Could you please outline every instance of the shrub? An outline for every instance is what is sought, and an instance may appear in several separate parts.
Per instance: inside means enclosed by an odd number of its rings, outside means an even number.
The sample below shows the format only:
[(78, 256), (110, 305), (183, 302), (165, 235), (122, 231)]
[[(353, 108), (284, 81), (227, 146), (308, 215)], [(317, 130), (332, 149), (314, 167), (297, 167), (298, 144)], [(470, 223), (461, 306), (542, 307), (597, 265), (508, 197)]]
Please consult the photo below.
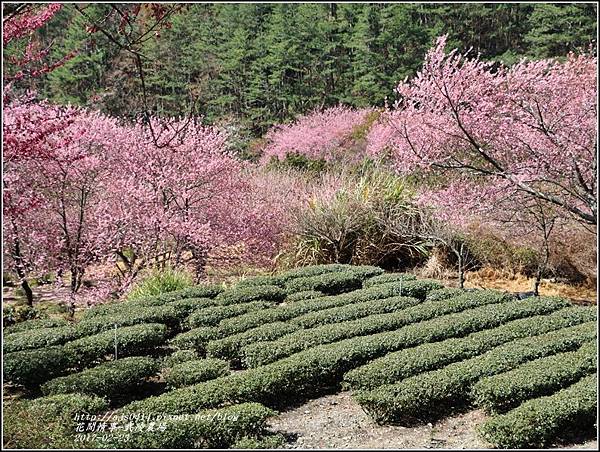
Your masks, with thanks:
[(47, 318), (43, 319), (39, 319), (27, 320), (4, 328), (3, 332), (5, 336), (16, 333), (33, 330), (45, 328), (51, 328), (68, 326), (70, 323), (66, 320), (62, 318)]
[(221, 376), (228, 375), (230, 371), (228, 362), (218, 359), (208, 358), (206, 359), (199, 359), (187, 361), (173, 366), (165, 375), (165, 380), (169, 386), (177, 388), (194, 384), (214, 379)]
[(4, 377), (5, 381), (9, 381), (26, 386), (35, 386), (55, 377), (66, 374), (70, 368), (76, 366), (77, 362), (77, 355), (71, 350), (65, 349), (63, 345), (3, 354), (3, 365)]
[(461, 295), (465, 293), (465, 289), (456, 288), (452, 288), (448, 287), (450, 288), (445, 288), (433, 290), (427, 294), (426, 299), (428, 301), (440, 300), (452, 298)]
[(204, 353), (205, 351), (206, 345), (210, 339), (214, 339), (218, 336), (218, 332), (216, 328), (212, 327), (199, 327), (177, 335), (169, 341), (171, 345), (180, 349), (192, 349), (200, 353)]
[(274, 322), (233, 335), (220, 339), (210, 341), (206, 347), (207, 355), (211, 357), (233, 360), (239, 359), (241, 348), (252, 343), (272, 340), (298, 330), (300, 326), (285, 322)]
[(66, 376), (56, 378), (45, 383), (41, 388), (42, 392), (46, 395), (51, 395), (65, 393), (78, 393), (89, 394), (111, 398), (127, 392), (136, 386), (144, 379), (157, 373), (158, 367), (156, 361), (148, 357), (130, 357), (108, 362), (86, 370)]
[(360, 287), (362, 282), (360, 278), (352, 272), (347, 271), (345, 272), (336, 272), (313, 276), (296, 278), (285, 283), (285, 289), (288, 294), (303, 291), (313, 290), (332, 295), (352, 291)]
[(135, 286), (127, 295), (127, 300), (131, 301), (151, 297), (170, 292), (187, 288), (193, 284), (192, 278), (188, 273), (170, 268), (154, 271)]
[[(592, 308), (568, 307), (551, 314), (525, 318), (512, 321), (493, 329), (476, 332), (462, 338), (454, 338), (439, 342), (425, 344), (386, 355), (372, 362), (348, 372), (344, 377), (345, 385), (355, 389), (371, 389), (382, 385), (396, 382), (408, 377), (444, 366), (454, 362), (474, 357), (493, 348), (508, 342), (533, 335), (537, 335), (596, 319), (596, 311)], [(544, 302), (544, 298), (539, 301)]]
[(281, 302), (285, 298), (286, 294), (281, 287), (265, 285), (266, 286), (244, 287), (235, 287), (227, 290), (217, 295), (216, 299), (220, 304), (227, 305), (237, 304), (260, 300), (266, 301)]
[(362, 287), (366, 288), (381, 284), (386, 284), (386, 283), (402, 281), (409, 281), (416, 280), (416, 276), (411, 274), (405, 273), (386, 273), (371, 277), (365, 280)]
[[(386, 353), (424, 343), (462, 335), (478, 329), (484, 329), (518, 315), (525, 315), (526, 308), (518, 309), (518, 302), (531, 310), (553, 310), (531, 300), (509, 303), (498, 307), (503, 309), (493, 310), (489, 305), (419, 323), (393, 331), (361, 337), (356, 337), (333, 343), (317, 346), (269, 364), (156, 396), (132, 403), (122, 409), (126, 412), (137, 411), (153, 411), (169, 413), (194, 413), (199, 409), (218, 406), (223, 404), (244, 401), (254, 401), (278, 405), (288, 398), (303, 398), (339, 383), (344, 373), (353, 368)], [(554, 300), (549, 303), (556, 308), (567, 303)]]
[(74, 339), (80, 338), (83, 334), (75, 328), (71, 326), (63, 326), (65, 327), (46, 328), (32, 329), (8, 335), (4, 338), (3, 349), (4, 353), (8, 353), (25, 350), (52, 346), (61, 344)]
[(3, 404), (3, 447), (13, 449), (40, 449), (44, 448), (63, 449), (72, 449), (92, 446), (88, 444), (75, 441), (76, 415), (94, 414), (102, 412), (108, 408), (107, 402), (98, 397), (81, 394), (61, 394), (29, 400), (18, 400)]
[(165, 357), (162, 362), (162, 368), (170, 368), (177, 364), (180, 364), (187, 361), (195, 360), (199, 358), (197, 351), (192, 349), (185, 349), (181, 350), (177, 350), (170, 355)]
[(424, 280), (404, 281), (400, 281), (378, 285), (371, 287), (374, 289), (378, 288), (382, 289), (389, 288), (394, 290), (396, 295), (400, 296), (413, 297), (424, 301), (428, 293), (434, 290), (443, 288), (443, 285), (439, 281), (423, 279)]
[(235, 288), (242, 288), (262, 286), (283, 286), (284, 282), (280, 276), (270, 275), (264, 276), (256, 276), (240, 280), (236, 285)]
[(524, 364), (510, 371), (482, 379), (473, 386), (471, 398), (477, 406), (482, 407), (489, 412), (500, 412), (516, 406), (529, 399), (551, 394), (560, 389), (574, 383), (583, 377), (596, 371), (597, 346), (595, 342), (585, 343), (579, 350), (538, 359)]
[(554, 438), (561, 433), (571, 428), (582, 428), (591, 427), (596, 420), (597, 404), (597, 373), (583, 378), (578, 382), (549, 396), (533, 399), (526, 402), (505, 414), (493, 417), (482, 424), (479, 430), (483, 437), (491, 443), (501, 448), (543, 448)]
[(418, 304), (421, 302), (415, 298), (405, 297), (393, 297), (380, 300), (376, 303), (370, 301), (338, 307), (331, 308), (305, 314), (290, 320), (294, 323), (299, 325), (303, 328), (312, 328), (324, 324), (338, 323), (345, 321), (352, 320), (376, 314), (388, 313), (398, 311)]
[(161, 301), (166, 302), (170, 302), (182, 299), (191, 298), (214, 298), (225, 290), (221, 285), (208, 285), (198, 285), (160, 295), (156, 297)]
[(63, 347), (69, 354), (74, 352), (80, 365), (85, 366), (96, 360), (101, 359), (106, 355), (114, 353), (116, 346), (118, 357), (136, 354), (143, 352), (151, 348), (162, 344), (166, 339), (167, 329), (165, 325), (161, 324), (151, 323), (117, 328), (111, 331), (107, 331), (66, 343)]
[(140, 307), (135, 305), (117, 314), (96, 316), (90, 319), (85, 319), (78, 323), (76, 327), (78, 331), (83, 335), (90, 335), (113, 329), (115, 326), (120, 327), (151, 323), (160, 323), (165, 324), (172, 328), (177, 327), (181, 319), (185, 317), (185, 313), (180, 312), (174, 307), (169, 305), (150, 307)]
[(370, 265), (359, 265), (357, 266), (351, 266), (349, 270), (352, 273), (356, 276), (362, 281), (381, 275), (385, 272), (382, 268)]
[(443, 368), (411, 377), (394, 384), (381, 386), (371, 391), (357, 391), (354, 396), (358, 403), (378, 422), (384, 422), (420, 419), (433, 413), (439, 415), (442, 410), (453, 402), (467, 402), (473, 384), (483, 377), (497, 374), (511, 369), (525, 362), (576, 348), (586, 342), (595, 339), (595, 321), (538, 336), (530, 337), (505, 344), (473, 358), (449, 365)]
[(325, 296), (325, 294), (319, 291), (310, 290), (304, 291), (293, 293), (287, 296), (284, 301), (286, 302), (293, 302), (312, 299), (320, 298)]
[(253, 438), (245, 437), (233, 444), (231, 448), (234, 449), (282, 449), (287, 442), (287, 441), (284, 435), (280, 433), (270, 434), (264, 436), (260, 438)]
[(177, 300), (169, 302), (166, 305), (174, 308), (179, 315), (180, 318), (186, 317), (194, 311), (214, 306), (216, 304), (215, 300), (207, 298), (185, 298), (183, 299)]
[(22, 323), (37, 320), (42, 320), (45, 314), (35, 307), (27, 305), (17, 304), (19, 305), (13, 305), (3, 306), (2, 312), (3, 314), (3, 327), (13, 326), (17, 326)]
[(470, 296), (458, 297), (450, 301), (432, 302), (410, 307), (397, 313), (375, 315), (352, 321), (335, 324), (327, 324), (316, 328), (299, 331), (274, 341), (250, 345), (242, 349), (243, 361), (247, 366), (252, 367), (268, 363), (313, 346), (332, 342), (354, 337), (378, 333), (397, 329), (410, 324), (432, 319), (439, 316), (459, 312), (471, 308), (505, 302), (509, 297), (492, 291), (483, 293), (477, 297)]
[(322, 275), (328, 273), (335, 272), (339, 272), (348, 270), (352, 267), (347, 264), (325, 264), (319, 265), (306, 266), (293, 269), (285, 272), (278, 276), (285, 282), (298, 278), (308, 277)]
[(186, 320), (186, 324), (188, 327), (195, 328), (203, 326), (212, 326), (218, 324), (221, 320), (242, 315), (254, 311), (258, 311), (266, 309), (272, 306), (272, 302), (264, 301), (254, 301), (245, 303), (221, 306), (216, 306), (198, 310), (189, 315)]
[(182, 418), (167, 419), (163, 422), (165, 429), (144, 430), (128, 436), (114, 435), (97, 445), (103, 448), (140, 448), (144, 449), (193, 448), (225, 448), (244, 437), (254, 437), (259, 436), (264, 432), (266, 419), (273, 416), (275, 412), (259, 404), (253, 403), (246, 403), (213, 410), (208, 410), (197, 413), (193, 416)]

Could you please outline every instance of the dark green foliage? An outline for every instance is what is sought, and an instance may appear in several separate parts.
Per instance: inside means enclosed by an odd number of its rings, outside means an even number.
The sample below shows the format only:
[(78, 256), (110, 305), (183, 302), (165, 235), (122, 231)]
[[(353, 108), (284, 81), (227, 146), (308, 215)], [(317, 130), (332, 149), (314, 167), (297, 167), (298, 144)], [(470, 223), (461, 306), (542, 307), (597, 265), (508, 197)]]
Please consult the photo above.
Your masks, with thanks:
[(407, 297), (391, 297), (374, 302), (370, 301), (322, 310), (305, 314), (291, 320), (294, 323), (299, 325), (303, 328), (312, 328), (324, 324), (329, 324), (352, 320), (376, 314), (390, 313), (414, 306), (421, 302), (415, 298)]
[(197, 351), (192, 349), (183, 349), (176, 351), (170, 355), (165, 357), (162, 362), (162, 368), (170, 368), (177, 364), (180, 364), (187, 361), (195, 360), (199, 358)]
[(439, 415), (443, 408), (455, 402), (464, 402), (468, 400), (472, 386), (481, 378), (508, 371), (528, 361), (574, 349), (595, 338), (596, 330), (596, 322), (590, 322), (538, 336), (529, 337), (502, 345), (483, 354), (467, 360), (452, 364), (440, 369), (420, 374), (390, 385), (384, 385), (370, 391), (358, 391), (354, 396), (358, 403), (378, 422), (390, 422), (420, 419), (427, 415), (434, 414)]
[(395, 382), (411, 376), (447, 365), (454, 362), (474, 357), (504, 343), (517, 339), (540, 334), (590, 321), (596, 320), (596, 310), (592, 308), (568, 307), (548, 315), (531, 317), (515, 320), (495, 328), (473, 333), (463, 338), (454, 338), (439, 342), (430, 343), (389, 354), (374, 361), (349, 372), (344, 376), (345, 384), (353, 389), (372, 389), (378, 386)]
[(312, 277), (329, 273), (341, 272), (349, 270), (353, 267), (347, 264), (323, 264), (321, 265), (315, 265), (295, 268), (280, 274), (279, 277), (286, 282), (298, 278)]
[[(553, 300), (544, 305), (529, 300), (481, 307), (404, 327), (398, 330), (361, 337), (356, 337), (329, 344), (317, 346), (272, 363), (189, 387), (183, 388), (133, 403), (123, 408), (124, 412), (139, 411), (158, 411), (168, 413), (193, 413), (200, 409), (241, 401), (256, 401), (264, 403), (275, 404), (291, 398), (306, 397), (340, 382), (347, 371), (389, 352), (451, 337), (461, 336), (470, 332), (494, 326), (519, 316), (558, 309), (567, 303)], [(584, 334), (578, 331), (580, 338)], [(520, 310), (518, 304), (524, 305)]]
[(285, 298), (286, 294), (281, 288), (273, 285), (259, 285), (261, 286), (237, 287), (229, 289), (219, 294), (216, 299), (220, 304), (227, 305), (243, 303), (260, 300), (267, 301), (280, 302)]
[(108, 408), (107, 402), (99, 397), (82, 394), (60, 394), (28, 400), (15, 400), (3, 403), (3, 447), (13, 449), (38, 449), (51, 448), (60, 450), (87, 447), (94, 447), (88, 443), (75, 440), (75, 433), (78, 422), (76, 416), (96, 415), (104, 411)]
[[(410, 324), (432, 319), (439, 316), (459, 312), (471, 308), (504, 302), (511, 299), (507, 296), (492, 291), (483, 292), (478, 296), (462, 296), (448, 301), (432, 302), (410, 307), (397, 313), (375, 315), (353, 321), (336, 324), (326, 324), (319, 327), (296, 332), (275, 341), (247, 346), (242, 349), (243, 361), (247, 366), (253, 367), (268, 363), (313, 346), (332, 342), (354, 337), (394, 330)], [(556, 305), (549, 307), (549, 310), (556, 309)], [(540, 312), (545, 312), (546, 308), (542, 307)], [(472, 321), (476, 325), (476, 318)], [(521, 312), (518, 308), (515, 313)], [(506, 308), (499, 307), (501, 311)]]
[(77, 339), (85, 334), (71, 326), (64, 326), (62, 327), (31, 329), (8, 335), (4, 338), (3, 349), (3, 353), (9, 353), (17, 351), (47, 347), (62, 344), (70, 340)]
[(191, 349), (195, 350), (199, 353), (204, 353), (205, 351), (206, 345), (210, 339), (214, 339), (218, 337), (218, 332), (216, 328), (212, 327), (199, 327), (183, 333), (181, 333), (172, 338), (169, 343), (171, 345), (180, 349)]
[(211, 340), (206, 347), (207, 356), (231, 360), (238, 360), (240, 357), (240, 351), (242, 347), (253, 343), (265, 341), (270, 341), (286, 335), (299, 329), (301, 327), (292, 323), (280, 322), (274, 322), (248, 330), (244, 332), (225, 337), (221, 339)]
[(311, 290), (307, 290), (309, 291), (304, 291), (293, 293), (287, 296), (284, 301), (287, 303), (289, 302), (293, 302), (318, 298), (324, 297), (326, 295), (322, 292)]
[(147, 357), (130, 357), (108, 362), (81, 372), (62, 377), (56, 378), (45, 383), (41, 388), (42, 392), (46, 395), (51, 395), (65, 393), (82, 393), (111, 398), (125, 394), (136, 386), (145, 378), (152, 376), (158, 372), (158, 365), (154, 359)]
[(259, 404), (253, 403), (245, 403), (215, 410), (206, 410), (185, 418), (166, 419), (166, 427), (164, 431), (157, 429), (150, 431), (145, 430), (128, 436), (113, 436), (97, 445), (102, 448), (132, 448), (155, 449), (182, 448), (186, 449), (199, 448), (225, 448), (244, 437), (258, 437), (264, 432), (267, 418), (273, 416), (275, 412)]
[(234, 304), (223, 306), (215, 306), (195, 311), (187, 317), (186, 321), (187, 327), (196, 328), (203, 326), (213, 326), (217, 324), (222, 320), (248, 313), (249, 312), (265, 310), (274, 304), (272, 302), (264, 301), (254, 301), (238, 304)]
[(383, 284), (392, 282), (403, 281), (409, 281), (416, 280), (416, 276), (408, 273), (384, 273), (367, 279), (364, 281), (363, 286), (365, 288), (374, 286), (379, 284)]
[(5, 336), (10, 334), (33, 330), (37, 329), (48, 328), (62, 327), (70, 325), (68, 321), (62, 318), (48, 318), (44, 319), (39, 319), (27, 320), (4, 328), (3, 332)]
[(206, 359), (199, 359), (187, 361), (173, 366), (165, 375), (165, 380), (170, 386), (176, 388), (190, 385), (210, 380), (221, 376), (228, 375), (230, 371), (228, 362), (218, 359), (208, 358)]
[(99, 333), (115, 328), (115, 326), (120, 327), (151, 323), (161, 323), (173, 328), (177, 327), (179, 323), (186, 315), (186, 310), (177, 309), (171, 305), (148, 307), (143, 307), (132, 305), (126, 310), (122, 310), (118, 314), (102, 315), (96, 316), (90, 319), (84, 319), (76, 325), (76, 329), (83, 335), (90, 335)]
[(76, 366), (78, 361), (77, 356), (73, 350), (67, 349), (63, 346), (55, 346), (46, 348), (8, 353), (3, 355), (3, 362), (4, 380), (27, 386), (32, 386), (40, 384), (50, 379), (67, 373), (69, 369)]
[(549, 396), (533, 399), (526, 402), (505, 414), (493, 417), (484, 423), (479, 429), (483, 437), (495, 446), (503, 448), (542, 448), (548, 445), (550, 441), (560, 434), (573, 428), (580, 429), (590, 428), (596, 422), (597, 406), (597, 373), (583, 378), (578, 382)]
[(560, 389), (574, 383), (583, 377), (596, 371), (597, 347), (595, 341), (584, 344), (578, 351), (560, 353), (556, 355), (542, 358), (526, 363), (513, 370), (483, 379), (473, 386), (471, 398), (477, 406), (484, 408), (489, 412), (501, 412), (514, 407), (529, 399), (551, 394)]
[(452, 288), (448, 287), (450, 288), (445, 288), (433, 290), (427, 294), (426, 299), (428, 301), (441, 300), (455, 297), (463, 294), (466, 292), (462, 289), (458, 288)]
[(191, 298), (213, 298), (225, 290), (221, 285), (198, 285), (192, 287), (170, 292), (157, 296), (158, 299), (164, 302), (170, 302), (182, 299)]
[(287, 442), (285, 436), (280, 433), (270, 434), (257, 439), (245, 437), (233, 444), (232, 449), (282, 449)]
[(383, 274), (385, 272), (382, 268), (370, 265), (361, 265), (357, 266), (351, 266), (349, 270), (351, 272), (356, 276), (363, 281)]
[(393, 288), (395, 292), (395, 295), (418, 298), (419, 300), (424, 300), (429, 292), (443, 288), (443, 286), (439, 281), (423, 279), (424, 280), (416, 280), (400, 281), (376, 285), (372, 288)]
[(327, 273), (320, 275), (295, 278), (285, 283), (285, 289), (288, 294), (304, 291), (313, 290), (322, 292), (331, 295), (339, 294), (345, 292), (349, 292), (360, 287), (362, 283), (360, 277), (349, 271), (344, 272), (337, 272)]
[(272, 275), (265, 276), (257, 276), (251, 277), (241, 280), (236, 284), (236, 288), (250, 287), (263, 286), (283, 286), (283, 281), (281, 277)]
[(103, 359), (106, 355), (114, 354), (116, 343), (117, 349), (118, 357), (142, 353), (162, 344), (166, 340), (167, 328), (164, 324), (149, 323), (145, 324), (116, 328), (116, 329), (89, 336), (73, 341), (67, 343), (63, 346), (65, 351), (70, 354), (74, 353), (80, 365), (85, 366), (97, 360)]

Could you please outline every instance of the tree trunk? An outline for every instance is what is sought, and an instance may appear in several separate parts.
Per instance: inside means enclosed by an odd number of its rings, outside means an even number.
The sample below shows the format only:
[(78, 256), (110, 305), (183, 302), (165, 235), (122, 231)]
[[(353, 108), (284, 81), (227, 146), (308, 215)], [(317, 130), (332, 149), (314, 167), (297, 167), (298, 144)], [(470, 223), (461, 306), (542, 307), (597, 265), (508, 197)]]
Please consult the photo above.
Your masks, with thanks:
[(21, 281), (21, 286), (23, 289), (25, 293), (27, 301), (27, 305), (31, 307), (33, 307), (33, 293), (31, 288), (29, 285), (27, 280), (23, 278)]
[(465, 280), (464, 271), (463, 260), (462, 256), (458, 256), (458, 265), (459, 281), (459, 285), (460, 289), (464, 289), (464, 284)]

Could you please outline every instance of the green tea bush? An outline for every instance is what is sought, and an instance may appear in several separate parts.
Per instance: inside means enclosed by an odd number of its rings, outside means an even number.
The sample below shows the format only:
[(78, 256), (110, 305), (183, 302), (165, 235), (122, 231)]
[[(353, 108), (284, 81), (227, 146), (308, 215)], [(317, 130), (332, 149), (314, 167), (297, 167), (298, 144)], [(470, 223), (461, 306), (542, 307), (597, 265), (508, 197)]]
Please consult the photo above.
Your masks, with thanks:
[(63, 345), (43, 348), (9, 353), (4, 354), (3, 359), (4, 380), (30, 387), (38, 385), (55, 377), (68, 373), (69, 369), (75, 367), (78, 362), (77, 356), (73, 350), (67, 349)]
[(531, 313), (555, 310), (568, 303), (558, 300), (552, 300), (546, 305), (528, 300), (497, 305), (485, 306), (419, 323), (392, 331), (360, 337), (355, 337), (337, 342), (313, 347), (275, 362), (196, 385), (179, 389), (157, 396), (134, 402), (123, 408), (124, 412), (139, 411), (153, 411), (169, 413), (193, 413), (200, 409), (243, 401), (254, 401), (270, 404), (279, 404), (286, 400), (311, 395), (340, 382), (347, 371), (366, 362), (390, 352), (432, 341), (459, 336), (500, 324), (513, 318)]
[(420, 374), (390, 385), (384, 385), (370, 391), (359, 391), (354, 394), (354, 399), (378, 422), (401, 421), (419, 419), (434, 413), (438, 415), (443, 408), (457, 401), (463, 403), (468, 400), (472, 386), (482, 378), (510, 370), (528, 361), (574, 349), (595, 338), (596, 322), (589, 322), (538, 336), (529, 337), (505, 344), (473, 358), (449, 365), (444, 368)]
[(127, 295), (127, 300), (131, 301), (156, 296), (165, 293), (187, 288), (193, 284), (193, 279), (188, 273), (169, 268), (155, 271), (140, 281)]
[(173, 328), (178, 327), (179, 323), (185, 316), (185, 311), (184, 314), (172, 306), (167, 305), (163, 306), (147, 307), (132, 306), (127, 310), (117, 314), (97, 316), (89, 319), (84, 319), (76, 325), (77, 331), (83, 335), (91, 335), (114, 329), (116, 325), (120, 327), (151, 323), (161, 323)]
[[(542, 315), (514, 320), (498, 327), (473, 333), (463, 338), (453, 338), (438, 342), (430, 343), (388, 354), (365, 365), (352, 370), (344, 376), (344, 385), (353, 389), (372, 389), (381, 385), (393, 383), (417, 374), (439, 368), (454, 362), (474, 357), (502, 344), (529, 336), (542, 334), (582, 323), (596, 320), (596, 310), (591, 307), (568, 307), (547, 315)], [(540, 298), (540, 302), (544, 303), (544, 298)]]
[(274, 322), (220, 339), (212, 340), (207, 344), (206, 351), (208, 356), (233, 361), (239, 360), (241, 347), (254, 343), (273, 340), (298, 330), (301, 326), (286, 322)]
[(285, 436), (280, 433), (270, 434), (264, 436), (260, 438), (255, 438), (245, 437), (233, 444), (231, 448), (234, 449), (282, 449), (287, 442)]
[(529, 399), (551, 394), (560, 389), (574, 383), (583, 377), (596, 371), (597, 347), (595, 341), (585, 344), (578, 350), (541, 358), (524, 364), (510, 371), (482, 379), (473, 386), (471, 397), (476, 405), (483, 408), (488, 412), (502, 412), (514, 407)]
[(80, 372), (50, 380), (41, 386), (42, 393), (46, 395), (52, 395), (64, 393), (79, 393), (96, 395), (102, 397), (112, 398), (123, 394), (140, 384), (143, 379), (155, 375), (158, 371), (158, 365), (154, 359), (147, 357), (129, 357), (104, 363), (98, 366)]
[(211, 284), (205, 285), (198, 285), (175, 291), (162, 294), (156, 297), (161, 301), (167, 303), (188, 298), (214, 298), (225, 290), (223, 286)]
[(207, 358), (187, 361), (173, 366), (170, 370), (165, 373), (165, 380), (170, 387), (178, 388), (214, 379), (221, 376), (228, 375), (230, 371), (228, 362), (219, 359)]
[(107, 402), (101, 398), (84, 394), (62, 394), (27, 400), (15, 400), (3, 403), (3, 447), (13, 449), (38, 449), (51, 448), (59, 450), (92, 447), (93, 445), (75, 440), (75, 430), (77, 426), (76, 416), (93, 415), (105, 411), (108, 407)]
[(389, 288), (395, 290), (395, 295), (400, 296), (413, 297), (424, 301), (428, 293), (434, 290), (443, 288), (443, 285), (438, 281), (434, 280), (422, 279), (423, 280), (405, 281), (400, 281), (372, 286), (372, 289), (382, 288), (380, 289)]
[(74, 341), (68, 342), (63, 346), (65, 351), (70, 354), (74, 353), (80, 365), (85, 366), (97, 360), (102, 359), (107, 355), (114, 353), (116, 343), (118, 357), (142, 353), (165, 342), (167, 332), (167, 328), (164, 324), (150, 323), (145, 324), (116, 328), (116, 329), (85, 337)]
[(226, 305), (230, 305), (244, 303), (261, 300), (264, 301), (281, 302), (286, 296), (286, 292), (280, 287), (273, 285), (263, 285), (265, 286), (236, 287), (226, 290), (217, 295), (215, 299), (221, 304)]
[(563, 432), (573, 428), (582, 429), (592, 427), (597, 418), (597, 373), (583, 378), (576, 383), (551, 395), (530, 400), (505, 414), (492, 417), (480, 426), (479, 431), (484, 438), (495, 446), (503, 448), (542, 448), (548, 445), (550, 441)]
[(464, 294), (465, 290), (464, 289), (447, 287), (449, 288), (445, 288), (433, 290), (427, 294), (426, 299), (428, 301), (433, 301), (447, 299)]
[[(493, 291), (489, 291), (476, 296), (462, 296), (448, 301), (430, 302), (407, 308), (401, 311), (389, 314), (379, 314), (352, 321), (333, 324), (326, 324), (319, 327), (299, 331), (283, 337), (278, 340), (259, 344), (253, 344), (242, 348), (241, 352), (243, 361), (249, 368), (273, 362), (281, 358), (317, 345), (333, 342), (349, 338), (384, 332), (397, 329), (410, 324), (432, 319), (439, 316), (458, 312), (472, 308), (505, 302), (511, 298)], [(527, 305), (524, 309), (526, 313), (539, 308)], [(513, 313), (512, 306), (507, 309), (509, 313)], [(518, 314), (521, 310), (515, 310)]]
[(370, 265), (359, 265), (357, 266), (351, 266), (348, 270), (356, 276), (362, 281), (381, 275), (385, 272), (382, 268)]
[(336, 307), (308, 313), (292, 319), (291, 322), (299, 325), (303, 328), (312, 328), (324, 324), (337, 323), (369, 316), (375, 314), (380, 314), (398, 311), (419, 304), (421, 301), (410, 297), (391, 297), (374, 303), (371, 301), (361, 303), (357, 303), (340, 307)]
[(180, 364), (187, 361), (195, 360), (199, 358), (197, 351), (192, 349), (184, 349), (180, 350), (177, 350), (173, 353), (165, 357), (162, 361), (161, 368), (170, 368), (177, 364)]
[(106, 440), (99, 443), (97, 447), (106, 448), (130, 448), (155, 449), (182, 448), (186, 449), (199, 448), (226, 448), (244, 437), (259, 437), (264, 433), (267, 419), (277, 413), (257, 403), (244, 403), (219, 409), (202, 411), (191, 416), (168, 419), (164, 421), (166, 427), (164, 431), (160, 429), (146, 430), (127, 436), (113, 435)]
[(352, 266), (347, 264), (325, 264), (319, 265), (306, 266), (293, 269), (280, 274), (279, 277), (285, 282), (298, 278), (311, 277), (328, 273), (345, 271), (349, 270)]
[(271, 275), (266, 275), (264, 276), (255, 276), (240, 280), (235, 286), (237, 288), (242, 288), (262, 286), (277, 286), (282, 287), (284, 283), (283, 279), (279, 276)]
[(197, 328), (203, 326), (212, 326), (216, 325), (221, 321), (232, 317), (236, 317), (249, 312), (265, 310), (273, 305), (273, 303), (268, 301), (254, 301), (245, 303), (220, 306), (215, 306), (194, 311), (187, 318), (185, 322), (188, 327), (193, 328)]
[(366, 288), (381, 284), (384, 284), (392, 282), (405, 281), (409, 281), (416, 280), (416, 276), (408, 273), (384, 273), (379, 275), (371, 277), (367, 279), (363, 282), (363, 287)]
[(359, 276), (350, 271), (345, 272), (337, 272), (327, 273), (320, 275), (296, 278), (286, 282), (285, 289), (288, 294), (304, 291), (315, 290), (331, 295), (352, 291), (362, 286), (362, 281)]
[(76, 339), (80, 337), (84, 334), (72, 326), (64, 326), (60, 327), (33, 329), (7, 335), (4, 339), (3, 348), (4, 353), (8, 353), (25, 350), (52, 346), (62, 344), (70, 340)]
[(206, 298), (187, 298), (178, 300), (168, 302), (165, 306), (174, 308), (177, 313), (179, 314), (179, 318), (183, 318), (188, 316), (193, 312), (197, 310), (208, 308), (216, 305), (216, 301), (212, 299)]
[(216, 328), (212, 327), (199, 327), (179, 334), (172, 338), (169, 342), (171, 346), (181, 349), (192, 349), (201, 354), (205, 353), (206, 346), (209, 340), (214, 339), (218, 337), (218, 332)]
[(309, 290), (308, 291), (304, 291), (293, 293), (287, 296), (284, 301), (287, 303), (289, 302), (293, 302), (312, 299), (320, 298), (325, 296), (325, 294), (319, 291)]
[(47, 318), (43, 319), (38, 319), (28, 320), (9, 326), (5, 327), (3, 330), (5, 337), (10, 334), (19, 333), (26, 331), (34, 330), (38, 329), (47, 328), (64, 327), (70, 325), (70, 324), (66, 319), (62, 318)]

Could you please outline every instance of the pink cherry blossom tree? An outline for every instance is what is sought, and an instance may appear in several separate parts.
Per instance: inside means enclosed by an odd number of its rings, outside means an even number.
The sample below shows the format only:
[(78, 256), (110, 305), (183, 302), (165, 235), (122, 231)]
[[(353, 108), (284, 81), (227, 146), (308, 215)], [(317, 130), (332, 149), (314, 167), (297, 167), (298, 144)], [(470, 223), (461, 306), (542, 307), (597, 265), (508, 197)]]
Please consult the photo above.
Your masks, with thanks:
[[(389, 152), (399, 172), (444, 172), (449, 180), (461, 176), (461, 183), (470, 185), (466, 190), (482, 194), (470, 200), (483, 205), (488, 202), (483, 185), (493, 190), (509, 190), (519, 193), (520, 199), (535, 198), (555, 207), (580, 222), (590, 225), (597, 225), (597, 139), (596, 134), (597, 112), (596, 58), (591, 55), (570, 55), (563, 63), (555, 60), (524, 61), (507, 68), (453, 51), (445, 53), (446, 37), (441, 37), (426, 56), (422, 70), (412, 79), (400, 83), (397, 88), (399, 98), (394, 107), (385, 113), (369, 138), (368, 152), (373, 155)], [(467, 209), (457, 192), (453, 197), (457, 209)]]

